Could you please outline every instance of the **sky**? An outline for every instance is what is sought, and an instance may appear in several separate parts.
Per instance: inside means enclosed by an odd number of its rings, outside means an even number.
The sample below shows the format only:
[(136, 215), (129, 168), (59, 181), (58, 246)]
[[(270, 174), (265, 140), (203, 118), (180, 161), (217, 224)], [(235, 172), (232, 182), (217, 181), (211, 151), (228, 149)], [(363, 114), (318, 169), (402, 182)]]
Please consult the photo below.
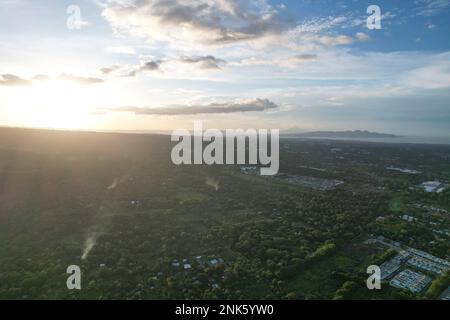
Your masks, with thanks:
[[(192, 129), (194, 120), (203, 120), (205, 128), (257, 128), (302, 131), (331, 130), (365, 130), (406, 135), (435, 136), (450, 136), (450, 0), (358, 0), (342, 1), (320, 0), (113, 0), (0, 0), (0, 125), (8, 126), (96, 130), (157, 131), (183, 128)], [(376, 11), (373, 6), (379, 9), (380, 25), (376, 24)]]

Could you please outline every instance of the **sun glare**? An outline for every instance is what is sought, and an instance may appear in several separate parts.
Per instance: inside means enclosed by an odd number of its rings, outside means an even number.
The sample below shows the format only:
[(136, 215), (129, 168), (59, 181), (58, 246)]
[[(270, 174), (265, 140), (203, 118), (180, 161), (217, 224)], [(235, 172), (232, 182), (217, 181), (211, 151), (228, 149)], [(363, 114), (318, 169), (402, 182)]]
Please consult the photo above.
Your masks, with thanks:
[(35, 127), (61, 129), (85, 129), (95, 127), (95, 117), (91, 106), (96, 94), (96, 88), (90, 88), (65, 81), (59, 80), (50, 80), (32, 87), (22, 89), (25, 91), (17, 91), (10, 95), (9, 100), (9, 104), (16, 106), (10, 114), (10, 118), (17, 123), (26, 123), (27, 126)]

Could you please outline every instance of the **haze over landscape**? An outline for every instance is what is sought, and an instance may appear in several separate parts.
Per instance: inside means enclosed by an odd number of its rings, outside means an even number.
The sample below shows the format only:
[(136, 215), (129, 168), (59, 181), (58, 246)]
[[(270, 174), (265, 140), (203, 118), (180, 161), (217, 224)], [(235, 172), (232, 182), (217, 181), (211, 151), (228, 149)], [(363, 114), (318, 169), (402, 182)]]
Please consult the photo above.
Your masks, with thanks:
[(285, 319), (310, 305), (317, 315), (318, 304), (281, 304), (279, 300), (450, 300), (450, 0), (348, 0), (0, 0), (0, 300), (156, 300), (145, 305), (147, 315), (162, 310), (164, 319), (215, 316), (219, 303), (232, 315), (243, 309), (251, 316), (275, 309), (277, 318)]

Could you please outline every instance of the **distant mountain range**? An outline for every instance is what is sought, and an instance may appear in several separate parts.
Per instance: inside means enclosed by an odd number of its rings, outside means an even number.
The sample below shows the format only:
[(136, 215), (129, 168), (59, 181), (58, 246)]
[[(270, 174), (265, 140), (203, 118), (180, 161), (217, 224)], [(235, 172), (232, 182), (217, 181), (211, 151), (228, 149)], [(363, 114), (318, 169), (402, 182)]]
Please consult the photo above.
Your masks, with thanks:
[(314, 132), (294, 133), (285, 132), (284, 135), (309, 138), (349, 138), (353, 139), (364, 138), (395, 138), (400, 137), (396, 135), (366, 131), (358, 130), (353, 131), (318, 131)]

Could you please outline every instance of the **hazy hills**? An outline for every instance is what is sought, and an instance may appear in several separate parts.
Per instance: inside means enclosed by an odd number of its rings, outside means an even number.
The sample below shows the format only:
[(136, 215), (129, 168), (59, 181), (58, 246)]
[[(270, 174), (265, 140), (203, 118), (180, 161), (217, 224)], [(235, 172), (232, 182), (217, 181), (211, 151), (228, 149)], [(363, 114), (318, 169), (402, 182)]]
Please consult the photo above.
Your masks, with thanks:
[(400, 136), (389, 134), (381, 133), (359, 130), (353, 131), (317, 131), (313, 132), (295, 133), (291, 133), (285, 132), (284, 135), (308, 138), (349, 138), (353, 139), (366, 138), (395, 138)]

